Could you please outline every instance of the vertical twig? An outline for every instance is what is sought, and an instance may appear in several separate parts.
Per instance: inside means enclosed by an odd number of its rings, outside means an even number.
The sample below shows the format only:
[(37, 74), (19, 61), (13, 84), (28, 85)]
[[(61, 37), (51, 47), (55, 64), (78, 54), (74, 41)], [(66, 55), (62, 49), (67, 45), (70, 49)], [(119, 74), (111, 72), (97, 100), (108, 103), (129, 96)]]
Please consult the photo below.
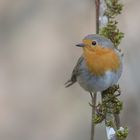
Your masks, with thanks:
[[(93, 93), (90, 93), (92, 102), (92, 112), (91, 127), (91, 136), (90, 140), (94, 140), (95, 128), (95, 124), (93, 120), (93, 119), (95, 116), (95, 109), (96, 103), (97, 93), (95, 92), (93, 96)], [(96, 34), (99, 34), (99, 16), (100, 4), (100, 0), (95, 0), (96, 10)]]
[(92, 113), (91, 126), (91, 135), (90, 140), (94, 140), (95, 128), (95, 124), (93, 120), (93, 119), (95, 116), (95, 112), (96, 100), (97, 96), (96, 98), (97, 94), (96, 92), (94, 93), (92, 93), (90, 92), (92, 103)]
[(100, 12), (99, 14), (100, 8), (100, 0), (95, 0), (96, 8), (96, 34), (99, 34), (99, 16)]

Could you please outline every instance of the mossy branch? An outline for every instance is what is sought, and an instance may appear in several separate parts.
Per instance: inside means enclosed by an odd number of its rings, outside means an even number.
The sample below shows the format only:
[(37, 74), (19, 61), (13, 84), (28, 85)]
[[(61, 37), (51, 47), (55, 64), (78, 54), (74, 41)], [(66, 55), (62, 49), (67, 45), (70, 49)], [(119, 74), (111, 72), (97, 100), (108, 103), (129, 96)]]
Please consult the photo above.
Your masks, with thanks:
[[(100, 123), (105, 120), (105, 123), (107, 130), (108, 139), (113, 140), (125, 140), (128, 134), (128, 128), (125, 128), (121, 127), (120, 117), (119, 116), (120, 113), (123, 108), (123, 104), (118, 98), (118, 96), (121, 94), (120, 89), (118, 85), (115, 85), (106, 90), (101, 93), (102, 99), (102, 103), (99, 103), (96, 107), (96, 113), (93, 119), (95, 125), (96, 124)], [(114, 46), (117, 50), (119, 45), (120, 44), (123, 37), (124, 37), (124, 33), (121, 32), (118, 27), (118, 23), (115, 18), (120, 14), (121, 14), (123, 8), (123, 4), (120, 3), (120, 0), (101, 0), (100, 3), (101, 5), (103, 1), (104, 2), (106, 7), (104, 13), (102, 14), (100, 12), (100, 15), (104, 17), (98, 17), (100, 18), (100, 23), (101, 27), (99, 31), (99, 34), (108, 38), (114, 43)], [(107, 19), (107, 22), (105, 26), (104, 25), (102, 26), (103, 23), (102, 23), (104, 19)], [(111, 132), (112, 130), (112, 134), (114, 134), (112, 137), (108, 134), (110, 130)]]
[(108, 38), (113, 42), (115, 47), (117, 48), (119, 45), (121, 41), (124, 36), (124, 33), (123, 33), (119, 30), (117, 26), (118, 24), (118, 23), (115, 19), (116, 16), (120, 14), (121, 14), (123, 7), (123, 6), (120, 2), (119, 4), (119, 0), (105, 0), (107, 8), (104, 14), (106, 17), (107, 15), (108, 21), (108, 22), (106, 26), (101, 29), (100, 30), (100, 35), (102, 35)]

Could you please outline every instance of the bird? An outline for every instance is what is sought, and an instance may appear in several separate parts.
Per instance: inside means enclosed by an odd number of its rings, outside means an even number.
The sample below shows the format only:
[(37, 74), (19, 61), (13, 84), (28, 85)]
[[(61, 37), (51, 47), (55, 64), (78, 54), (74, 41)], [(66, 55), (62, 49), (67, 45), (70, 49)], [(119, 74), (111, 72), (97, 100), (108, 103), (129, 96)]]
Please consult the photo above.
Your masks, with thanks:
[(86, 36), (85, 36), (81, 43), (80, 43), (75, 46), (80, 47), (83, 49), (83, 52), (81, 56), (78, 60), (77, 63), (72, 72), (71, 78), (65, 83), (65, 87), (69, 87), (73, 85), (74, 83), (78, 82), (81, 87), (85, 90), (91, 93), (100, 92), (101, 92), (111, 87), (112, 86), (116, 85), (121, 76), (123, 68), (122, 61), (123, 55), (120, 51), (120, 50), (114, 47), (114, 45), (111, 40), (101, 35), (95, 34), (90, 34)]

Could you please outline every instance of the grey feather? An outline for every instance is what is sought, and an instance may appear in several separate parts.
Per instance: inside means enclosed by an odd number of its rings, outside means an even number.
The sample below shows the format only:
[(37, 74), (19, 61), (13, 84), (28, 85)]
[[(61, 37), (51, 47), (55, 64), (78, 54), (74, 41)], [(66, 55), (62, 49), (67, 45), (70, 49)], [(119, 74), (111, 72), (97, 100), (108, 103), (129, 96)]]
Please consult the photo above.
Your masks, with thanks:
[(78, 61), (72, 72), (72, 74), (70, 80), (69, 80), (65, 83), (65, 87), (68, 87), (72, 85), (76, 82), (77, 82), (77, 74), (78, 76), (80, 71), (79, 70), (81, 64), (84, 59), (82, 55), (78, 60)]

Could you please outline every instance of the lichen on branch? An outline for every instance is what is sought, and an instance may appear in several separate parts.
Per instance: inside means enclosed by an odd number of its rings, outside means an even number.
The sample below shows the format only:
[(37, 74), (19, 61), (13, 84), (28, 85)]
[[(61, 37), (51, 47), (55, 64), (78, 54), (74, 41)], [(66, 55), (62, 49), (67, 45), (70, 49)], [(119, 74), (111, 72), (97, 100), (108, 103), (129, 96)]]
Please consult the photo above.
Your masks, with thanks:
[(121, 14), (123, 8), (123, 4), (120, 3), (119, 0), (105, 0), (107, 8), (104, 14), (106, 17), (107, 15), (108, 21), (108, 22), (106, 26), (100, 29), (100, 30), (99, 34), (104, 36), (108, 38), (113, 42), (115, 47), (118, 48), (119, 45), (121, 41), (124, 36), (124, 33), (123, 33), (119, 30), (117, 26), (118, 24), (118, 23), (115, 19), (117, 15)]
[[(119, 115), (122, 109), (123, 109), (123, 105), (122, 101), (119, 100), (118, 97), (120, 94), (120, 90), (119, 86), (115, 85), (114, 85), (101, 93), (102, 99), (102, 103), (99, 103), (96, 107), (96, 114), (93, 119), (93, 120), (95, 124), (102, 123), (100, 122), (105, 121), (106, 128), (112, 128), (115, 133), (114, 134), (112, 139), (108, 138), (108, 139), (113, 140), (125, 140), (128, 134), (128, 129), (127, 127), (123, 128), (120, 124), (120, 120)], [(99, 10), (104, 12), (102, 13), (100, 13), (100, 18), (99, 16), (100, 22), (100, 27), (99, 34), (108, 38), (113, 42), (115, 48), (117, 49), (121, 42), (123, 37), (124, 37), (124, 33), (120, 31), (118, 27), (118, 23), (116, 20), (116, 16), (117, 16), (122, 13), (123, 5), (120, 1), (121, 0), (100, 0), (100, 6), (102, 3), (103, 8)], [(107, 137), (109, 134), (107, 129), (107, 131)], [(105, 10), (103, 9), (104, 7), (105, 9)], [(115, 93), (118, 92), (118, 94)], [(104, 21), (105, 18), (105, 23)], [(104, 4), (105, 2), (105, 6)]]

